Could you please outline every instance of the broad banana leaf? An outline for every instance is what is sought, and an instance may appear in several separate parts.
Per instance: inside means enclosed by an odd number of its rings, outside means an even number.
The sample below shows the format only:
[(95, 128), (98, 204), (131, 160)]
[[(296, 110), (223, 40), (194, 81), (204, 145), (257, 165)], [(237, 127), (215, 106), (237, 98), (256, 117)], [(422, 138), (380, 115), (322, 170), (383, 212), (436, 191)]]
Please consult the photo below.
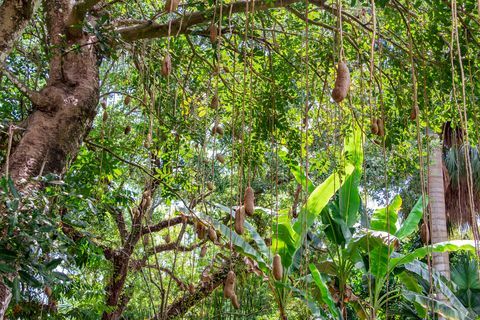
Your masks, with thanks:
[(288, 213), (288, 209), (284, 209), (279, 212), (277, 219), (272, 226), (272, 235), (273, 233), (271, 250), (276, 253), (280, 255), (282, 260), (282, 264), (286, 269), (290, 267), (292, 263), (295, 252), (298, 250), (299, 246), (297, 245), (299, 236), (295, 233), (292, 227)]
[[(395, 234), (396, 238), (403, 239), (407, 237), (418, 229), (418, 222), (422, 219), (423, 215), (423, 207), (424, 209), (423, 201), (423, 197), (420, 197), (412, 209), (408, 216), (402, 224), (399, 230)], [(428, 203), (427, 197), (426, 199), (425, 208)]]
[(313, 279), (320, 291), (321, 296), (320, 298), (320, 302), (326, 304), (331, 313), (335, 319), (342, 319), (341, 314), (336, 306), (334, 301), (327, 286), (324, 282), (320, 273), (314, 264), (309, 264), (309, 268)]
[(297, 220), (293, 225), (293, 229), (302, 239), (307, 229), (308, 230), (312, 226), (314, 221), (323, 209), (328, 203), (330, 199), (342, 185), (345, 180), (351, 175), (354, 169), (354, 165), (348, 164), (345, 168), (344, 174), (335, 173), (331, 175), (311, 193), (307, 200), (306, 204), (302, 207)]
[(463, 313), (468, 314), (469, 312), (463, 305), (462, 303), (452, 291), (447, 284), (454, 286), (449, 280), (443, 277), (436, 271), (434, 269), (430, 270), (426, 264), (420, 261), (416, 260), (410, 263), (405, 264), (405, 268), (409, 271), (414, 273), (418, 275), (426, 281), (429, 282), (432, 277), (433, 286), (435, 287), (436, 291), (442, 293), (446, 298), (451, 306)]
[(433, 309), (434, 312), (448, 319), (455, 320), (475, 320), (467, 314), (465, 314), (458, 310), (450, 306), (445, 303), (422, 295), (414, 292), (408, 291), (404, 291), (403, 294), (407, 300), (418, 303), (425, 308)]
[[(361, 200), (360, 201), (359, 186), (362, 174), (363, 158), (362, 137), (362, 133), (358, 125), (355, 125), (355, 129), (351, 136), (346, 136), (344, 143), (344, 155), (346, 162), (351, 164), (354, 166), (354, 170), (350, 176), (346, 180), (339, 191), (339, 209), (340, 217), (334, 217), (337, 222), (340, 218), (347, 229), (352, 227), (357, 221)], [(346, 235), (346, 240), (349, 241), (349, 231)]]
[[(265, 259), (266, 261), (271, 262), (272, 258), (271, 253), (269, 249), (261, 235), (257, 232), (256, 228), (245, 219), (244, 226), (249, 232), (257, 247), (259, 251)], [(216, 206), (223, 211), (229, 214), (234, 218), (235, 216), (235, 209), (227, 207), (221, 204), (215, 203), (215, 207)], [(255, 210), (256, 212), (257, 210), (266, 212), (271, 215), (266, 209), (257, 207)]]
[(391, 258), (389, 262), (389, 269), (392, 270), (396, 267), (408, 263), (412, 262), (417, 259), (421, 259), (431, 252), (453, 252), (463, 250), (473, 252), (475, 252), (475, 242), (472, 240), (454, 240), (450, 241), (442, 242), (427, 246), (419, 248), (408, 254), (402, 256), (396, 257)]
[(398, 211), (400, 210), (402, 203), (402, 198), (398, 194), (388, 205), (388, 206), (374, 211), (370, 224), (370, 228), (373, 230), (389, 232), (392, 235), (396, 233), (396, 224), (398, 217)]

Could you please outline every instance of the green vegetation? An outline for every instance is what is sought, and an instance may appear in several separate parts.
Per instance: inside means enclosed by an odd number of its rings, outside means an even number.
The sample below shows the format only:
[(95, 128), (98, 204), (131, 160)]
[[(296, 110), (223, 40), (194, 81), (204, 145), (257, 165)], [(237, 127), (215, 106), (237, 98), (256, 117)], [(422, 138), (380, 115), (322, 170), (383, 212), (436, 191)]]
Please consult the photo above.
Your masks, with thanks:
[(0, 319), (369, 319), (480, 319), (480, 294), (478, 209), (480, 204), (479, 110), (479, 57), (480, 3), (472, 0), (432, 1), (394, 0), (316, 0), (194, 1), (4, 0), (0, 2)]

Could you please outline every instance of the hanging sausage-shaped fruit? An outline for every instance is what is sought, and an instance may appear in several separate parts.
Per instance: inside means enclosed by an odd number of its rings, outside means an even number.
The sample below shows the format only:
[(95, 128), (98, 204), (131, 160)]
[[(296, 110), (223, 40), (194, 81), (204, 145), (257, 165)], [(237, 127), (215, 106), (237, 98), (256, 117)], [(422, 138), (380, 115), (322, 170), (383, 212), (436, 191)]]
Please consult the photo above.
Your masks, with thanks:
[(344, 61), (340, 61), (337, 66), (337, 71), (335, 85), (332, 91), (332, 97), (335, 102), (339, 103), (345, 99), (349, 90), (351, 78), (350, 80), (350, 74), (347, 65)]

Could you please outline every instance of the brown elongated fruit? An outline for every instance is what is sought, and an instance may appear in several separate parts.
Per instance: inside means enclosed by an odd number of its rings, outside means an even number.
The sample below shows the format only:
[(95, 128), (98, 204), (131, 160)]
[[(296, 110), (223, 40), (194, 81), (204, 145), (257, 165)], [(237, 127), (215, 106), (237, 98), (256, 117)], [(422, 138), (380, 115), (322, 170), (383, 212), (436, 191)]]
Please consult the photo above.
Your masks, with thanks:
[(235, 217), (235, 230), (239, 235), (243, 234), (244, 230), (245, 212), (245, 210), (243, 206), (236, 210)]
[(205, 257), (207, 250), (207, 246), (204, 244), (201, 249), (200, 253), (200, 257), (202, 258)]
[(382, 119), (377, 119), (378, 132), (378, 136), (383, 137), (384, 137), (385, 134), (384, 123)]
[(417, 118), (418, 114), (418, 107), (414, 106), (411, 111), (410, 118), (411, 120), (415, 120)]
[(273, 266), (272, 266), (274, 278), (278, 281), (279, 281), (282, 279), (283, 275), (283, 268), (280, 255), (276, 254), (273, 258)]
[(127, 135), (131, 132), (131, 126), (129, 125), (127, 125), (124, 130), (124, 134)]
[(224, 134), (224, 130), (222, 126), (220, 125), (215, 125), (212, 129), (212, 134), (217, 134), (222, 135)]
[(379, 134), (378, 133), (378, 129), (377, 120), (376, 118), (372, 118), (371, 120), (371, 124), (370, 129), (371, 127), (371, 133), (375, 135)]
[(215, 242), (217, 241), (217, 234), (214, 228), (210, 227), (208, 231), (208, 234), (210, 241)]
[(45, 293), (49, 298), (52, 294), (52, 290), (49, 286), (45, 286), (44, 291)]
[(235, 294), (236, 295), (232, 296), (230, 300), (231, 300), (232, 304), (233, 305), (235, 309), (239, 309), (240, 307), (240, 303), (239, 303), (237, 295)]
[(264, 240), (267, 247), (270, 247), (272, 244), (272, 239), (270, 238), (265, 238)]
[(131, 101), (131, 97), (130, 96), (126, 96), (124, 100), (124, 104), (127, 106), (129, 105)]
[(206, 234), (206, 229), (202, 222), (198, 221), (197, 220), (196, 226), (196, 230), (198, 238), (202, 240), (203, 239), (205, 238)]
[(349, 90), (351, 80), (348, 68), (344, 61), (340, 61), (337, 66), (337, 72), (335, 84), (334, 88), (331, 95), (335, 102), (339, 103), (345, 99)]
[(108, 114), (106, 110), (104, 110), (102, 117), (102, 121), (105, 122), (108, 120)]
[(209, 181), (206, 183), (206, 185), (208, 190), (212, 191), (213, 189), (214, 191), (214, 186), (213, 182)]
[(424, 221), (421, 226), (420, 229), (420, 237), (423, 244), (430, 244), (430, 235), (429, 228), (428, 224)]
[(224, 283), (224, 296), (225, 298), (229, 298), (231, 299), (234, 295), (235, 297), (235, 288), (236, 276), (234, 272), (235, 271), (230, 270), (228, 273)]
[(101, 104), (102, 108), (105, 110), (107, 106), (107, 105), (106, 101), (102, 101)]
[(171, 56), (167, 53), (164, 58), (163, 62), (162, 63), (161, 74), (166, 77), (166, 76), (170, 75), (172, 67), (171, 64)]
[(180, 0), (167, 0), (165, 6), (165, 11), (169, 13), (177, 10)]
[(212, 23), (209, 28), (209, 30), (210, 40), (212, 44), (217, 42), (217, 37), (218, 31), (217, 26), (213, 23)]
[(254, 211), (254, 192), (253, 188), (249, 187), (247, 187), (244, 194), (244, 201), (245, 213), (250, 216), (253, 215)]
[(211, 109), (215, 109), (218, 108), (219, 104), (218, 97), (217, 95), (214, 95), (211, 101), (210, 105)]
[(217, 154), (216, 156), (216, 160), (220, 162), (222, 164), (226, 163), (225, 162), (225, 157), (221, 154)]

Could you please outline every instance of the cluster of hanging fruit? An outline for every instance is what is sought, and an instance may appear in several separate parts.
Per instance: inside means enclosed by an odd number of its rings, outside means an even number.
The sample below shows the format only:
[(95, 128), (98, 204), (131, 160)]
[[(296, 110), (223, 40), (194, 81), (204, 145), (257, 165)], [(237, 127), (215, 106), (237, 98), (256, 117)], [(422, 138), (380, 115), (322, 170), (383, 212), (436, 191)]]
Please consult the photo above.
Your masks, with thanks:
[(235, 214), (235, 230), (238, 234), (242, 235), (244, 232), (245, 215), (252, 216), (254, 212), (254, 192), (253, 188), (249, 187), (247, 187), (244, 194), (244, 205), (239, 207), (236, 211)]

